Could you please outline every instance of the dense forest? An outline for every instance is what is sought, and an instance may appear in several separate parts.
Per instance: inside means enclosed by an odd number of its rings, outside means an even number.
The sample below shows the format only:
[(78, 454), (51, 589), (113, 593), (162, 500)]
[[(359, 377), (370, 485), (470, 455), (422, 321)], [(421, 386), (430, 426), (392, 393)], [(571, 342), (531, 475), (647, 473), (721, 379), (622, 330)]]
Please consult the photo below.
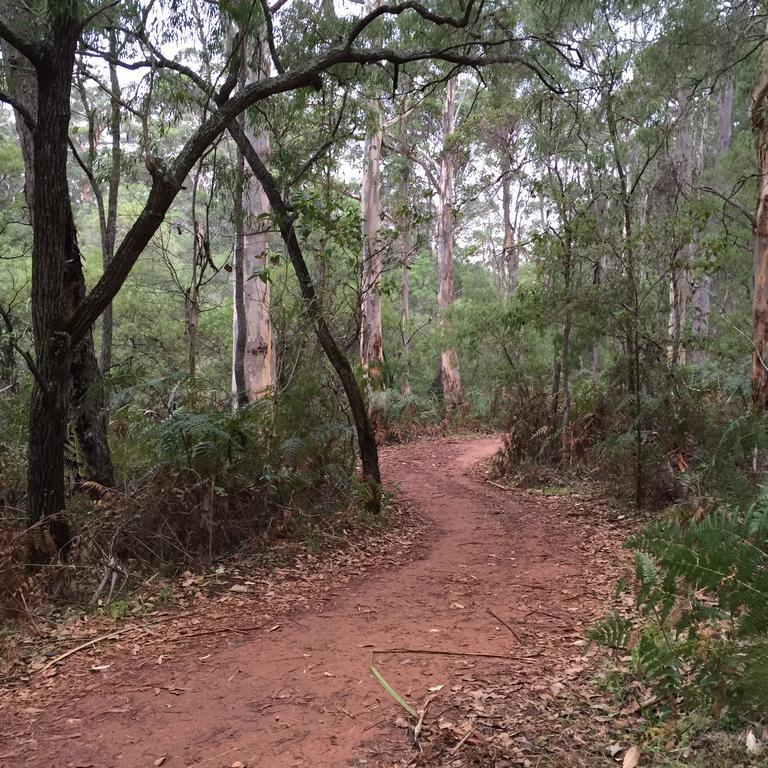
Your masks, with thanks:
[[(0, 506), (0, 616), (17, 628), (57, 611), (107, 609), (156, 572), (173, 579), (288, 540), (377, 537), (405, 522), (389, 510), (398, 494), (380, 467), (380, 449), (468, 434), (501, 435), (484, 473), (495, 492), (536, 488), (558, 496), (591, 493), (632, 524), (622, 533), (636, 560), (617, 588), (632, 600), (606, 601), (588, 636), (625, 665), (615, 674), (648, 687), (654, 718), (701, 717), (731, 729), (764, 720), (768, 677), (768, 497), (762, 489), (768, 462), (768, 8), (756, 0), (561, 0), (539, 3), (522, 0), (248, 0), (45, 1), (29, 4), (8, 0), (0, 5)], [(748, 730), (746, 761), (768, 733)], [(631, 750), (616, 752), (632, 768), (639, 763)]]

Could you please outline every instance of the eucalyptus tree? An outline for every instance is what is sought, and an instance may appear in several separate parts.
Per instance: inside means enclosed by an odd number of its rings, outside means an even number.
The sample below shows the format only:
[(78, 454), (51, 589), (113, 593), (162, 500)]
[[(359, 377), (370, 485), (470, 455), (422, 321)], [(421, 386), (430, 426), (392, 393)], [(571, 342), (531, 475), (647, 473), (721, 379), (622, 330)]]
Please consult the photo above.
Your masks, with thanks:
[[(275, 386), (276, 362), (270, 310), (269, 251), (270, 208), (269, 201), (261, 185), (251, 172), (243, 173), (239, 181), (242, 210), (236, 212), (237, 227), (234, 265), (233, 362), (233, 389), (236, 405), (268, 395)], [(253, 31), (242, 25), (239, 30), (241, 41), (241, 87), (269, 78), (271, 66), (264, 29), (258, 27)], [(243, 128), (262, 159), (267, 160), (270, 152), (269, 131), (261, 116), (251, 110), (242, 120)], [(242, 160), (238, 159), (239, 167), (243, 168)]]
[[(381, 305), (381, 286), (384, 243), (380, 233), (382, 214), (381, 187), (382, 150), (384, 130), (382, 107), (379, 97), (370, 98), (369, 103), (363, 153), (361, 191), (362, 242), (363, 246), (362, 261), (360, 355), (364, 375), (370, 388), (381, 386), (381, 367), (384, 358), (383, 351)], [(382, 0), (368, 0), (366, 8), (369, 12), (377, 10), (382, 4)]]

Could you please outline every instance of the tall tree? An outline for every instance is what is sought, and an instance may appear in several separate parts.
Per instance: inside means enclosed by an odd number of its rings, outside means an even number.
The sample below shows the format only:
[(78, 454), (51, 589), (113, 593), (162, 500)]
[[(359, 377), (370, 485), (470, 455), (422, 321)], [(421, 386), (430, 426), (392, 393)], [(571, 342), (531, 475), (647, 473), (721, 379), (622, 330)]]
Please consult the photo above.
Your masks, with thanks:
[[(455, 226), (454, 207), (455, 148), (453, 144), (456, 115), (456, 97), (458, 78), (455, 74), (447, 80), (444, 93), (442, 117), (442, 129), (443, 141), (437, 202), (437, 232), (436, 241), (438, 272), (438, 307), (441, 314), (441, 327), (447, 332), (448, 328), (445, 313), (454, 302), (454, 230)], [(441, 382), (445, 407), (447, 412), (455, 408), (461, 401), (461, 382), (457, 352), (446, 343), (441, 353)]]
[[(43, 327), (55, 327), (59, 314), (66, 316), (74, 311), (86, 294), (81, 255), (71, 205), (62, 211), (59, 220), (52, 224), (49, 220), (50, 214), (44, 202), (53, 170), (37, 157), (41, 150), (44, 158), (52, 151), (49, 145), (38, 151), (38, 144), (51, 140), (48, 131), (54, 133), (47, 110), (57, 98), (39, 86), (40, 75), (29, 59), (7, 42), (3, 42), (2, 49), (10, 95), (14, 102), (17, 130), (25, 168), (25, 192), (33, 234), (33, 252), (47, 247), (48, 240), (37, 225), (37, 217), (49, 227), (64, 226), (65, 232), (49, 232), (58, 246), (64, 248), (61, 267), (48, 274), (43, 270), (33, 270), (33, 305), (36, 291), (52, 292), (61, 304), (45, 318), (33, 316), (33, 322)], [(64, 423), (62, 429), (66, 432), (67, 421), (71, 420), (82, 451), (87, 478), (107, 486), (114, 485), (114, 474), (108, 440), (103, 387), (92, 334), (90, 330), (76, 347), (68, 361), (72, 384), (62, 393), (50, 394), (50, 399), (58, 401)], [(35, 19), (28, 7), (12, 6), (13, 23), (28, 31), (35, 30)], [(69, 87), (66, 93), (67, 105), (60, 104), (52, 116), (69, 124)], [(63, 183), (67, 199), (69, 194), (66, 176), (67, 150), (65, 145), (63, 155), (63, 178), (54, 183)], [(29, 480), (31, 494), (35, 494), (33, 474), (30, 469)], [(46, 446), (38, 446), (34, 453), (45, 454)], [(59, 286), (42, 285), (56, 280), (60, 282)], [(45, 115), (46, 119), (38, 120), (38, 115)], [(61, 536), (67, 536), (62, 527)]]
[[(705, 351), (701, 347), (702, 342), (709, 336), (713, 277), (706, 264), (692, 284), (693, 317), (691, 330), (695, 345), (691, 352), (690, 359), (692, 364), (702, 364), (707, 359)], [(730, 147), (733, 130), (733, 114), (734, 86), (733, 78), (729, 78), (724, 84), (719, 94), (718, 103), (717, 136), (712, 162), (716, 166)], [(712, 216), (706, 228), (710, 234), (717, 224)]]
[(754, 226), (754, 268), (752, 340), (753, 344), (752, 367), (752, 397), (755, 407), (761, 412), (768, 410), (768, 43), (762, 42), (759, 73), (751, 98), (751, 122), (756, 158), (757, 180), (757, 207)]
[[(251, 171), (242, 176), (242, 214), (238, 218), (234, 290), (233, 343), (233, 386), (236, 403), (251, 401), (269, 394), (275, 383), (276, 365), (270, 309), (270, 290), (268, 256), (269, 248), (268, 240), (270, 205), (263, 188)], [(263, 81), (270, 76), (269, 49), (265, 39), (249, 42), (247, 32), (241, 29), (240, 44), (246, 55), (242, 56), (241, 87)], [(243, 121), (246, 135), (264, 162), (268, 162), (271, 143), (266, 125), (255, 125), (250, 114)]]
[[(362, 367), (370, 388), (380, 387), (381, 367), (383, 360), (381, 293), (381, 282), (383, 266), (383, 243), (380, 233), (382, 214), (381, 191), (381, 168), (384, 131), (382, 109), (378, 99), (374, 98), (369, 101), (368, 119), (363, 152), (361, 199), (363, 249), (361, 295), (361, 322), (360, 345)], [(367, 7), (370, 12), (382, 6), (382, 0), (368, 0)]]

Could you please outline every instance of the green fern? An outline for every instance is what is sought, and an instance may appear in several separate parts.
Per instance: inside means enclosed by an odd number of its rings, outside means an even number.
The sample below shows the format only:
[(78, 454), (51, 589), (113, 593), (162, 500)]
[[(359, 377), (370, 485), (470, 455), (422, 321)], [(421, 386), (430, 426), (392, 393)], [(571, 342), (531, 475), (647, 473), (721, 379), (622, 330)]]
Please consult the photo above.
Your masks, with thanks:
[(280, 450), (282, 463), (288, 466), (295, 466), (305, 446), (305, 441), (301, 436), (294, 436), (288, 438), (281, 443)]
[(590, 630), (587, 637), (593, 642), (600, 646), (623, 650), (626, 648), (632, 627), (631, 621), (622, 617), (618, 612), (615, 612), (601, 621)]
[[(722, 700), (725, 691), (733, 701), (768, 704), (768, 665), (761, 659), (768, 645), (768, 491), (764, 491), (755, 503), (743, 511), (725, 508), (716, 510), (698, 522), (673, 517), (653, 523), (630, 538), (627, 545), (635, 550), (635, 573), (638, 605), (644, 619), (632, 651), (636, 671), (644, 676), (656, 691), (669, 699), (684, 693), (698, 702)], [(625, 647), (629, 623), (614, 613), (593, 629), (591, 637), (606, 646)], [(759, 691), (744, 692), (747, 670), (760, 684)], [(742, 691), (738, 700), (733, 697), (736, 691)]]

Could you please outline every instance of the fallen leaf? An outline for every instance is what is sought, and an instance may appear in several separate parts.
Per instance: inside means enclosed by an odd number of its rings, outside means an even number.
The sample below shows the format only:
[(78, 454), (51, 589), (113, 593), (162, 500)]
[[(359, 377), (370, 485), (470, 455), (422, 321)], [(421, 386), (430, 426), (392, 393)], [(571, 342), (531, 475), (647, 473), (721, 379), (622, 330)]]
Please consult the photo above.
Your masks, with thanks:
[(636, 745), (630, 748), (626, 753), (622, 764), (622, 768), (636, 768), (639, 763), (641, 752), (640, 748)]
[(749, 754), (756, 754), (760, 752), (762, 748), (762, 746), (751, 729), (747, 732), (746, 739), (746, 749)]
[(167, 757), (168, 756), (164, 755), (155, 760), (153, 764), (155, 766), (161, 766), (166, 761)]
[(437, 692), (443, 689), (445, 685), (441, 684), (439, 685), (433, 686), (427, 689), (431, 692)]
[(248, 587), (244, 585), (240, 584), (233, 584), (229, 589), (230, 592), (241, 593), (246, 593), (250, 591)]
[(625, 747), (620, 743), (614, 743), (608, 746), (608, 752), (610, 753), (611, 757), (615, 759), (617, 755), (624, 751)]

